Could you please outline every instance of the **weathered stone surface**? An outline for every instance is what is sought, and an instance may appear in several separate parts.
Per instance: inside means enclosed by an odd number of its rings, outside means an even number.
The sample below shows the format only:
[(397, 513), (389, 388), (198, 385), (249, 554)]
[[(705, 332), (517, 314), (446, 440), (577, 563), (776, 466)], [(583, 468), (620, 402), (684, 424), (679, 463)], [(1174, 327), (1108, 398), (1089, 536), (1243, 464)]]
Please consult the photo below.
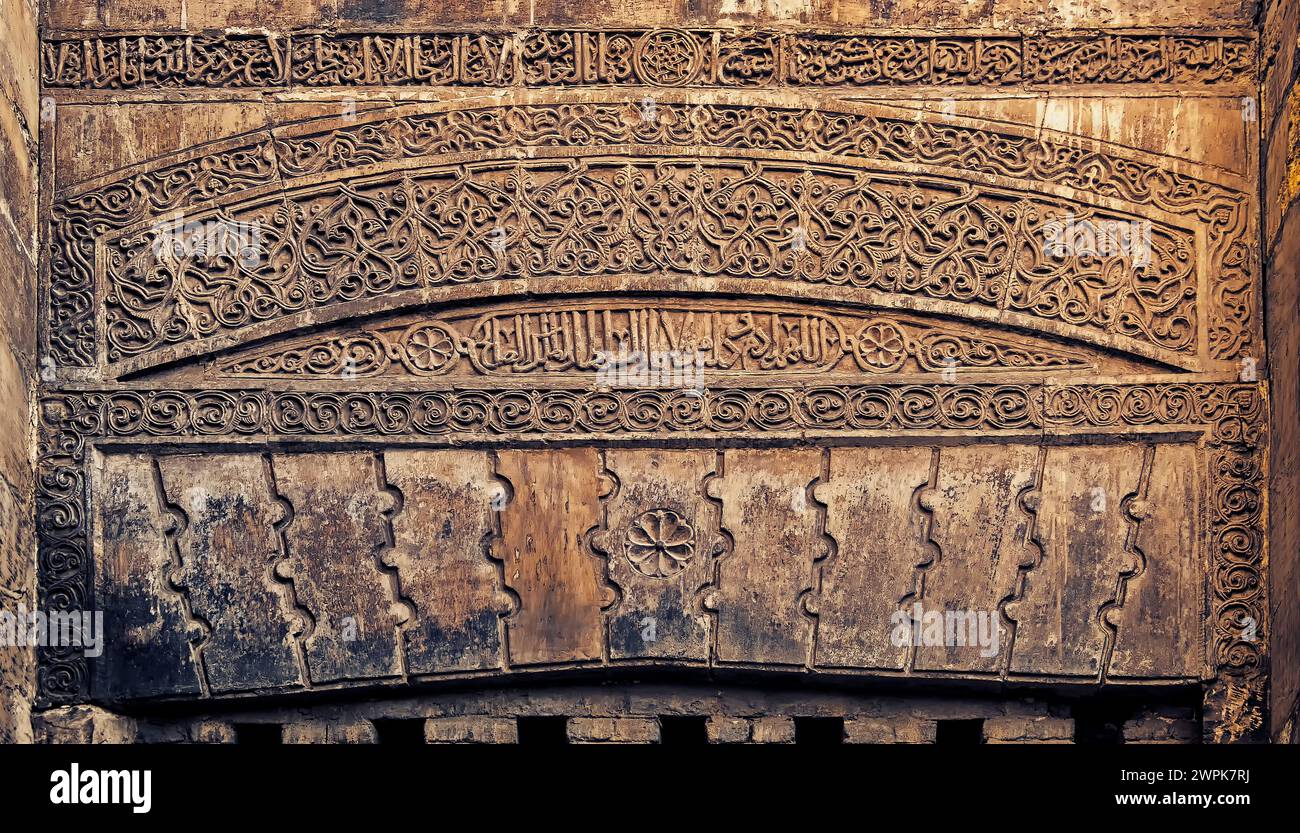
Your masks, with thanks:
[(133, 719), (93, 706), (77, 706), (54, 709), (40, 712), (33, 716), (32, 725), (35, 743), (79, 744), (117, 744), (132, 743), (137, 740), (137, 726)]
[(935, 742), (937, 725), (934, 720), (927, 720), (903, 718), (880, 718), (865, 717), (845, 721), (845, 742), (852, 744), (929, 744)]
[(518, 742), (517, 722), (513, 719), (476, 716), (432, 718), (425, 722), (424, 737), (428, 743), (513, 744)]
[(1128, 516), (1138, 523), (1133, 549), (1141, 555), (1141, 563), (1135, 566), (1134, 574), (1125, 577), (1123, 594), (1104, 615), (1106, 622), (1114, 627), (1114, 648), (1107, 673), (1112, 677), (1199, 676), (1202, 667), (1196, 609), (1203, 595), (1196, 579), (1200, 568), (1195, 554), (1199, 525), (1196, 514), (1187, 512), (1184, 507), (1198, 505), (1197, 487), (1198, 477), (1195, 449), (1189, 445), (1157, 445), (1147, 476), (1146, 493), (1129, 503)]
[[(944, 449), (939, 452), (935, 485), (918, 496), (919, 505), (932, 519), (927, 538), (936, 546), (931, 558), (919, 566), (915, 599), (925, 611), (960, 612), (961, 618), (946, 644), (919, 646), (913, 666), (917, 668), (967, 667), (989, 671), (1002, 670), (1011, 651), (1010, 629), (1004, 624), (1001, 603), (1015, 593), (1018, 575), (1033, 563), (1035, 554), (1027, 535), (1031, 518), (1019, 498), (1037, 483), (1040, 451), (1032, 445)], [(979, 636), (992, 636), (981, 644)]]
[[(38, 359), (36, 354), (37, 210), (38, 56), (36, 3), (29, 0), (2, 0), (0, 35), (0, 298), (0, 401), (5, 405), (0, 411), (0, 611), (12, 615), (38, 608), (34, 523), (35, 516), (33, 462), (36, 455), (33, 415)], [(32, 742), (31, 713), (37, 685), (36, 652), (9, 637), (0, 649), (0, 743)]]
[(706, 735), (710, 743), (719, 744), (733, 744), (750, 742), (751, 736), (751, 724), (748, 719), (721, 715), (710, 715), (706, 722)]
[[(1300, 216), (1294, 208), (1297, 175), (1300, 171), (1300, 113), (1300, 102), (1295, 85), (1300, 4), (1287, 0), (1264, 3), (1261, 66), (1264, 150), (1261, 170), (1265, 243), (1266, 283), (1267, 365), (1271, 383), (1271, 411), (1268, 525), (1269, 550), (1268, 567), (1275, 588), (1300, 587), (1300, 427), (1300, 283)], [(1300, 609), (1290, 591), (1278, 589), (1270, 595), (1268, 623), (1273, 654), (1268, 723), (1268, 734), (1277, 741), (1294, 735), (1294, 716), (1300, 708)], [(1247, 711), (1249, 723), (1261, 718), (1257, 711)]]
[(282, 743), (287, 744), (371, 744), (377, 741), (374, 725), (367, 720), (336, 721), (310, 720), (285, 724), (282, 728)]
[[(1269, 318), (1270, 367), (1275, 381), (1271, 405), (1275, 419), (1271, 443), (1269, 533), (1271, 542), (1269, 568), (1279, 587), (1300, 587), (1300, 499), (1300, 427), (1300, 335), (1299, 316), (1284, 312), (1300, 310), (1300, 221), (1292, 211), (1271, 258), (1268, 303), (1270, 309), (1283, 311)], [(1270, 601), (1270, 618), (1276, 656), (1271, 706), (1271, 731), (1279, 730), (1284, 720), (1300, 706), (1300, 612), (1286, 591), (1278, 591)]]
[(812, 451), (728, 450), (724, 457), (724, 471), (711, 485), (713, 496), (723, 500), (722, 524), (731, 537), (732, 551), (719, 560), (719, 589), (706, 604), (717, 613), (718, 630), (717, 655), (723, 661), (804, 665), (810, 653), (813, 620), (804, 606), (811, 583), (812, 565), (830, 551), (811, 503), (809, 490), (821, 475), (822, 455)]
[(162, 492), (161, 473), (146, 455), (105, 455), (100, 474), (100, 521), (105, 542), (97, 564), (100, 571), (98, 586), (104, 589), (98, 600), (105, 610), (104, 659), (95, 664), (100, 689), (111, 700), (167, 695), (201, 695), (204, 682), (194, 648), (204, 640), (203, 628), (191, 618), (186, 597), (174, 582), (181, 570), (171, 544), (181, 519), (169, 513), (160, 499)]
[(211, 744), (231, 744), (237, 741), (236, 729), (232, 723), (215, 720), (202, 720), (192, 727), (190, 736), (193, 742)]
[(830, 481), (816, 487), (815, 496), (826, 505), (826, 528), (836, 542), (836, 550), (822, 570), (822, 586), (818, 602), (818, 635), (816, 660), (818, 665), (896, 669), (904, 668), (908, 648), (891, 639), (896, 615), (904, 598), (913, 593), (913, 569), (931, 557), (924, 540), (925, 517), (914, 509), (914, 493), (929, 482), (933, 455), (928, 449), (890, 448), (834, 448), (830, 453)]
[[(933, 719), (988, 719), (995, 737), (1053, 739), (1064, 713), (1005, 699), (1005, 682), (1076, 688), (1205, 685), (1208, 739), (1257, 737), (1270, 658), (1295, 653), (1294, 607), (1267, 579), (1296, 572), (1290, 509), (1266, 510), (1265, 485), (1282, 494), (1294, 431), (1266, 425), (1289, 413), (1290, 249), (1295, 11), (1245, 0), (937, 3), (554, 1), (345, 3), (328, 0), (48, 2), (40, 46), (29, 1), (3, 0), (20, 47), (0, 56), (0, 291), (31, 299), (42, 252), (41, 340), (33, 338), (36, 302), (0, 310), (0, 395), (25, 404), (40, 369), (40, 442), (0, 443), (0, 583), (6, 601), (107, 599), (125, 636), (97, 668), (70, 652), (46, 652), (41, 704), (222, 698), (324, 685), (364, 698), (438, 677), (515, 676), (475, 695), (498, 706), (526, 688), (537, 702), (494, 710), (463, 699), (414, 718), (561, 714), (594, 722), (705, 714), (742, 722), (752, 739), (785, 743), (789, 716), (843, 717), (863, 737), (923, 740)], [(937, 703), (918, 697), (805, 707), (792, 695), (633, 695), (617, 706), (589, 692), (539, 692), (529, 674), (618, 674), (648, 663), (658, 672), (714, 666), (772, 676), (958, 679), (988, 696)], [(321, 702), (274, 718), (305, 738), (330, 738), (324, 726), (400, 715)], [(916, 612), (977, 617), (998, 637), (991, 647), (893, 626)], [(620, 358), (663, 354), (704, 369), (698, 384), (619, 378)], [(1275, 717), (1295, 713), (1296, 663), (1273, 662)], [(4, 655), (5, 696), (33, 681), (27, 656)], [(30, 407), (0, 416), (0, 437), (29, 436)], [(40, 592), (31, 582), (31, 529), (6, 518), (39, 518)], [(234, 231), (256, 241), (236, 252), (195, 251)], [(45, 199), (38, 211), (34, 153), (41, 130)], [(35, 510), (28, 471), (39, 453)], [(1260, 236), (1274, 259), (1266, 284)]]
[(356, 453), (332, 455), (276, 455), (272, 460), (277, 492), (287, 500), (292, 514), (281, 530), (286, 547), (285, 558), (275, 565), (276, 576), (292, 583), (294, 596), (312, 618), (312, 627), (302, 640), (312, 682), (330, 682), (342, 679), (395, 676), (402, 672), (397, 642), (398, 627), (407, 616), (396, 596), (396, 577), (380, 563), (383, 555), (391, 549), (389, 520), (398, 502), (381, 478), (380, 461), (376, 455)]
[(615, 492), (605, 500), (604, 532), (592, 540), (606, 555), (610, 580), (620, 589), (619, 599), (608, 616), (610, 657), (671, 657), (701, 661), (708, 659), (708, 620), (698, 592), (712, 580), (715, 558), (726, 549), (720, 530), (718, 506), (705, 497), (705, 482), (717, 472), (717, 453), (704, 451), (612, 449), (605, 452), (606, 471), (616, 480)]
[(1073, 743), (1074, 735), (1074, 725), (1072, 720), (1065, 718), (1043, 717), (1002, 717), (986, 719), (983, 725), (984, 742), (990, 744), (1000, 744)]
[(752, 721), (751, 738), (752, 743), (793, 743), (795, 739), (795, 726), (792, 718), (783, 716), (759, 716)]
[(1026, 573), (1024, 595), (1007, 605), (1008, 614), (1017, 624), (1017, 647), (1012, 656), (1011, 669), (1050, 668), (1063, 675), (1094, 676), (1102, 673), (1108, 634), (1100, 619), (1104, 606), (1111, 604), (1122, 575), (1140, 569), (1140, 557), (1132, 552), (1129, 540), (1131, 524), (1124, 514), (1125, 498), (1140, 491), (1144, 450), (1135, 446), (1126, 453), (1095, 447), (1049, 447), (1043, 467), (1043, 482), (1036, 494), (1027, 497), (1036, 517), (1035, 530), (1042, 547), (1041, 563)]
[[(90, 732), (87, 715), (94, 715), (101, 742), (231, 742), (250, 726), (280, 733), (286, 742), (383, 742), (383, 735), (366, 727), (387, 721), (420, 724), (429, 743), (516, 743), (518, 718), (542, 717), (562, 719), (580, 737), (611, 744), (621, 737), (657, 743), (660, 718), (696, 716), (704, 718), (706, 740), (711, 743), (795, 742), (796, 733), (792, 716), (843, 719), (845, 743), (935, 743), (938, 720), (982, 720), (989, 742), (1074, 742), (1070, 701), (1050, 696), (1031, 701), (995, 697), (865, 696), (847, 692), (804, 689), (792, 692), (759, 687), (705, 685), (678, 682), (618, 682), (594, 686), (570, 685), (427, 690), (402, 698), (318, 704), (308, 707), (248, 701), (237, 718), (225, 714), (199, 718), (161, 714), (125, 717), (102, 710), (64, 709), (44, 713), (78, 729), (67, 736)], [(1197, 742), (1199, 725), (1190, 707), (1154, 700), (1135, 709), (1128, 726), (1134, 741)]]
[(632, 744), (646, 744), (658, 742), (660, 736), (658, 722), (652, 719), (626, 718), (574, 718), (568, 721), (568, 736), (571, 743), (580, 744), (607, 743)]
[(1145, 744), (1152, 743), (1181, 744), (1198, 742), (1200, 737), (1200, 727), (1190, 714), (1153, 710), (1146, 710), (1125, 723), (1122, 728), (1122, 736), (1125, 744)]
[(395, 569), (403, 596), (415, 607), (414, 618), (402, 631), (407, 666), (411, 674), (498, 667), (502, 662), (500, 617), (512, 608), (501, 584), (499, 555), (493, 557), (492, 542), (497, 533), (496, 515), (506, 500), (505, 486), (494, 478), (488, 454), (480, 451), (436, 450), (432, 451), (390, 451), (383, 457), (387, 481), (397, 492), (402, 502), (392, 521), (395, 546), (383, 561)]
[(284, 552), (276, 527), (287, 519), (287, 510), (273, 498), (268, 460), (257, 454), (162, 458), (157, 463), (167, 505), (177, 510), (172, 536), (181, 567), (172, 571), (170, 581), (183, 592), (195, 616), (207, 624), (200, 651), (208, 684), (212, 693), (290, 686), (302, 683), (295, 635), (303, 630), (306, 620), (288, 613), (287, 588), (274, 577), (273, 568)]
[(849, 25), (894, 28), (923, 27), (991, 28), (1024, 26), (1038, 28), (1153, 27), (1251, 26), (1258, 4), (1255, 0), (1200, 0), (1173, 8), (1152, 0), (1129, 0), (1116, 4), (1097, 0), (1038, 2), (1031, 0), (996, 0), (975, 4), (957, 0), (903, 0), (888, 4), (843, 0), (816, 2), (812, 0), (715, 0), (686, 4), (663, 0), (631, 0), (622, 4), (608, 0), (541, 0), (533, 4), (510, 0), (492, 0), (488, 2), (409, 0), (398, 7), (383, 3), (336, 3), (331, 0), (278, 0), (260, 4), (251, 0), (220, 0), (192, 8), (164, 0), (127, 0), (110, 4), (79, 0), (46, 0), (48, 25), (57, 29), (115, 29), (200, 30), (273, 25), (275, 29), (341, 27), (369, 24), (448, 25), (468, 23), (529, 25), (601, 22), (606, 25), (739, 25), (768, 22), (820, 26)]
[(507, 586), (519, 597), (519, 607), (507, 621), (510, 635), (510, 662), (522, 664), (596, 660), (602, 656), (602, 631), (601, 610), (612, 594), (601, 582), (599, 561), (585, 540), (597, 523), (599, 461), (595, 449), (575, 449), (549, 452), (531, 451), (500, 452), (496, 472), (509, 483), (511, 495), (501, 514), (501, 550)]

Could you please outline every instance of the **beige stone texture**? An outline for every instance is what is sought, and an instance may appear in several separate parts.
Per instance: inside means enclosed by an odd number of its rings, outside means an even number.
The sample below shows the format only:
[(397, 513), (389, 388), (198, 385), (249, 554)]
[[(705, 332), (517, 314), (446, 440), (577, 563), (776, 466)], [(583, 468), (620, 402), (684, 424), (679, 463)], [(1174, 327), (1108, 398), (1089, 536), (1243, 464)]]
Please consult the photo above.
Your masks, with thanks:
[(134, 743), (139, 739), (137, 726), (134, 719), (93, 706), (73, 706), (38, 712), (32, 719), (35, 742), (50, 744), (97, 744), (116, 745)]
[(773, 743), (780, 744), (793, 743), (795, 739), (795, 726), (792, 717), (778, 716), (761, 716), (754, 719), (752, 723), (751, 742), (756, 743)]
[(457, 743), (490, 744), (513, 744), (518, 742), (517, 722), (512, 719), (477, 716), (432, 718), (425, 722), (424, 735), (426, 742), (434, 744)]
[[(35, 343), (37, 129), (38, 112), (36, 7), (26, 0), (4, 0), (0, 10), (0, 299), (0, 448), (0, 610), (14, 615), (37, 606), (35, 588), (32, 398), (36, 366)], [(18, 645), (0, 646), (0, 742), (31, 742), (33, 735), (30, 717), (35, 693), (35, 652)]]
[(342, 720), (334, 721), (308, 720), (286, 724), (282, 728), (282, 743), (287, 744), (371, 744), (377, 741), (374, 725), (367, 720)]
[(1196, 722), (1186, 710), (1162, 709), (1164, 710), (1144, 710), (1132, 719), (1124, 723), (1122, 730), (1124, 744), (1183, 744), (1195, 742), (1199, 735), (1199, 728)]
[(645, 744), (659, 742), (659, 726), (657, 720), (638, 718), (583, 718), (572, 718), (568, 723), (567, 731), (571, 743), (582, 744), (614, 743), (619, 744)]
[(879, 718), (865, 717), (845, 721), (846, 744), (933, 744), (936, 739), (937, 723), (932, 720), (925, 720), (902, 717), (894, 718)]
[(599, 22), (610, 25), (732, 24), (772, 23), (819, 26), (934, 27), (993, 28), (1019, 26), (1041, 28), (1130, 27), (1162, 26), (1192, 28), (1252, 25), (1257, 4), (1254, 0), (1202, 0), (1174, 6), (1154, 0), (1126, 0), (1120, 4), (1094, 0), (935, 0), (896, 0), (673, 0), (457, 0), (411, 0), (394, 9), (393, 4), (355, 0), (45, 0), (49, 24), (55, 29), (138, 28), (192, 30), (216, 28), (282, 28), (371, 25), (454, 25), (460, 23), (535, 25)]
[[(661, 718), (695, 716), (704, 718), (708, 744), (795, 743), (795, 718), (842, 718), (846, 744), (933, 744), (940, 720), (982, 720), (987, 743), (1073, 743), (1071, 705), (1067, 700), (917, 696), (887, 697), (807, 690), (794, 694), (751, 686), (709, 686), (687, 683), (619, 682), (599, 686), (565, 685), (476, 688), (354, 703), (322, 703), (309, 709), (287, 705), (258, 707), (253, 701), (240, 711), (196, 716), (143, 715), (128, 717), (94, 707), (67, 707), (41, 712), (36, 719), (38, 740), (49, 742), (238, 743), (240, 727), (256, 725), (278, 733), (284, 743), (384, 743), (383, 735), (372, 728), (383, 721), (422, 723), (425, 742), (433, 744), (517, 744), (519, 718), (563, 718), (569, 743), (659, 743)], [(1125, 742), (1198, 743), (1200, 724), (1191, 708), (1155, 701), (1135, 709), (1124, 727)]]
[(983, 727), (985, 743), (992, 744), (1001, 744), (1072, 743), (1074, 738), (1074, 725), (1072, 720), (1064, 718), (1042, 717), (1004, 717), (985, 720)]
[(1267, 130), (1264, 143), (1263, 194), (1267, 365), (1271, 382), (1272, 432), (1270, 438), (1269, 527), (1269, 554), (1272, 592), (1269, 607), (1273, 651), (1268, 730), (1274, 740), (1285, 740), (1288, 725), (1300, 707), (1300, 605), (1296, 604), (1295, 588), (1300, 587), (1300, 267), (1300, 213), (1295, 204), (1300, 192), (1300, 96), (1297, 92), (1297, 28), (1300, 24), (1300, 4), (1290, 0), (1267, 2), (1263, 16), (1262, 93)]
[(706, 724), (706, 731), (709, 742), (717, 744), (726, 744), (747, 743), (751, 738), (752, 727), (749, 719), (717, 715), (709, 715)]

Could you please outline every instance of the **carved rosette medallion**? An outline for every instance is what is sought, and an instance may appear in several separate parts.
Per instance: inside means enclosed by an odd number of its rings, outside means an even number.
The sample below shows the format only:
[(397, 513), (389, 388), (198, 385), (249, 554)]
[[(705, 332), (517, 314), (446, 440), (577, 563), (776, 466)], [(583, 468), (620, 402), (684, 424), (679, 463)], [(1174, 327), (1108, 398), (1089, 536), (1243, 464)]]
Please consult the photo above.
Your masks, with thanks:
[(625, 549), (628, 560), (637, 571), (652, 578), (665, 578), (673, 576), (683, 570), (694, 555), (694, 542), (695, 532), (690, 523), (673, 510), (658, 509), (645, 512), (633, 519), (626, 533)]
[(638, 40), (635, 50), (635, 63), (641, 77), (658, 86), (677, 86), (691, 83), (699, 73), (703, 62), (703, 54), (697, 37), (688, 32), (677, 29), (663, 29), (647, 33)]
[(899, 327), (889, 321), (875, 321), (867, 324), (859, 331), (856, 337), (854, 358), (864, 370), (881, 371), (893, 370), (901, 367), (907, 356), (906, 337)]

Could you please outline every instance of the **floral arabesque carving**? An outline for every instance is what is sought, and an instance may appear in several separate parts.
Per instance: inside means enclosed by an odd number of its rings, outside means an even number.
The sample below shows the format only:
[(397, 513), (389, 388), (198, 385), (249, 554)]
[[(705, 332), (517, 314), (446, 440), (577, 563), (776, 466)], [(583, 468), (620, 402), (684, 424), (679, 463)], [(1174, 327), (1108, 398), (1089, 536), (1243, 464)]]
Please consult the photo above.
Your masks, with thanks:
[(1121, 250), (1079, 258), (1054, 254), (1049, 244), (1053, 226), (1107, 217), (1075, 206), (962, 184), (871, 174), (844, 168), (746, 160), (593, 160), (451, 166), (321, 190), (281, 203), (222, 211), (217, 221), (258, 229), (265, 255), (252, 265), (237, 257), (179, 256), (158, 241), (170, 231), (154, 227), (110, 242), (107, 257), (107, 338), (110, 361), (227, 332), (292, 313), (411, 289), (517, 278), (661, 273), (791, 281), (849, 286), (1015, 311), (1092, 331), (1131, 338), (1171, 352), (1194, 352), (1197, 320), (1193, 237), (1165, 225), (1151, 231), (1149, 264)]
[(481, 147), (558, 143), (582, 145), (629, 142), (686, 145), (700, 142), (755, 149), (787, 150), (800, 147), (858, 157), (944, 166), (1063, 185), (1196, 217), (1206, 227), (1211, 245), (1208, 341), (1212, 358), (1233, 358), (1248, 349), (1253, 335), (1253, 261), (1244, 238), (1248, 225), (1244, 194), (1148, 164), (1050, 140), (863, 114), (661, 103), (656, 120), (646, 121), (634, 105), (588, 103), (556, 106), (496, 107), (398, 117), (317, 133), (264, 142), (164, 167), (58, 200), (54, 207), (50, 238), (49, 351), (57, 365), (88, 366), (96, 355), (94, 240), (156, 216), (173, 214), (195, 204), (280, 179), (324, 173), (349, 167)]
[(638, 572), (653, 578), (668, 578), (680, 572), (693, 557), (695, 532), (690, 523), (676, 512), (668, 509), (658, 509), (645, 512), (634, 518), (626, 532), (626, 554), (629, 561)]

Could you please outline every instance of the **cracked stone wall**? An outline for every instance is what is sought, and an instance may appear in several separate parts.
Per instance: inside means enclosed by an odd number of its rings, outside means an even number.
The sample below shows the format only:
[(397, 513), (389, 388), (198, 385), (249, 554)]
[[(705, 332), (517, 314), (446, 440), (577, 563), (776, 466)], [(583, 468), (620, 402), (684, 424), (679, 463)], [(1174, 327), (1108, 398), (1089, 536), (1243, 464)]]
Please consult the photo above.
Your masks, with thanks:
[[(34, 573), (31, 403), (35, 370), (36, 195), (38, 95), (37, 64), (37, 0), (3, 0), (0, 4), (0, 610), (15, 612), (20, 605), (33, 606)], [(34, 683), (34, 658), (28, 650), (12, 646), (0, 646), (0, 742), (28, 741), (32, 737), (29, 717)]]

